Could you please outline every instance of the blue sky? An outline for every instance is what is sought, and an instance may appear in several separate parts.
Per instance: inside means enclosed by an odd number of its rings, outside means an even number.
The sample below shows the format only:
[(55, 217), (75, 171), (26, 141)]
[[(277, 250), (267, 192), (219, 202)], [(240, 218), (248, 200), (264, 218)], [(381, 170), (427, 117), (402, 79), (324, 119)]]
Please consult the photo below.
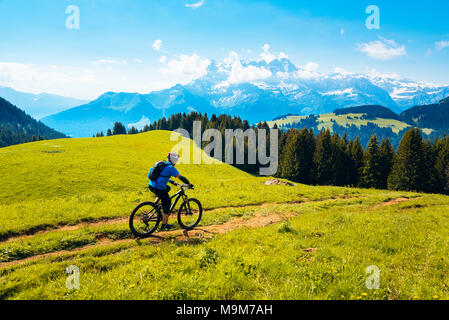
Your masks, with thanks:
[[(439, 84), (449, 84), (449, 19), (449, 0), (417, 1), (347, 1), (323, 1), (181, 0), (0, 0), (0, 85), (9, 86), (18, 90), (37, 93), (46, 92), (91, 99), (106, 91), (148, 92), (187, 82), (200, 75), (209, 60), (223, 61), (234, 50), (242, 60), (259, 60), (265, 44), (269, 44), (269, 52), (277, 57), (282, 51), (295, 64), (304, 66), (311, 62), (319, 65), (318, 71), (326, 73), (338, 68), (361, 73), (376, 72), (384, 74), (396, 74), (409, 79)], [(365, 12), (367, 5), (377, 5), (380, 11), (380, 30), (368, 30), (364, 24), (368, 16)], [(66, 7), (76, 4), (80, 11), (80, 30), (66, 29)]]

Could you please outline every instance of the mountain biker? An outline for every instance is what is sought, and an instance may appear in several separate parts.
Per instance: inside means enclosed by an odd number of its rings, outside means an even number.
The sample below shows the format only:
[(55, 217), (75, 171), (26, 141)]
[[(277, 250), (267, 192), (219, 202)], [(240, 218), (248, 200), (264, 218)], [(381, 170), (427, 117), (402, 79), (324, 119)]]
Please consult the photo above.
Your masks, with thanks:
[(155, 181), (152, 181), (150, 177), (151, 169), (148, 175), (150, 179), (149, 183), (149, 187), (150, 191), (154, 193), (156, 197), (160, 199), (162, 203), (163, 213), (163, 218), (161, 228), (161, 230), (168, 230), (173, 228), (175, 226), (168, 224), (169, 213), (170, 215), (171, 200), (169, 194), (170, 188), (167, 184), (170, 178), (174, 176), (180, 180), (187, 185), (192, 186), (188, 179), (181, 175), (175, 166), (179, 159), (179, 154), (172, 152), (167, 155), (166, 166), (163, 168), (158, 177)]

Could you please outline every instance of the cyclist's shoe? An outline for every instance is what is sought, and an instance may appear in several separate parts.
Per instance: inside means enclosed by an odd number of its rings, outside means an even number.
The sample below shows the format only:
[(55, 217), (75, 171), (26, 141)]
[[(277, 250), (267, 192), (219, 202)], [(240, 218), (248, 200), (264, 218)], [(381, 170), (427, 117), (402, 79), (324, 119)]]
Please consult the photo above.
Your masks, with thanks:
[(174, 226), (169, 224), (162, 224), (160, 229), (161, 231), (166, 230), (170, 230), (174, 228)]

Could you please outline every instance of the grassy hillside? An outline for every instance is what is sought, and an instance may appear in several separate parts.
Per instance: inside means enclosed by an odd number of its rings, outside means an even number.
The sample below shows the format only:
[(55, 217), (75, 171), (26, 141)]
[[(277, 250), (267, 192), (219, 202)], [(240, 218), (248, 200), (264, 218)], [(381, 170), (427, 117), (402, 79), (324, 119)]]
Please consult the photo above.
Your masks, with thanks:
[[(366, 118), (364, 113), (354, 113), (338, 115), (334, 113), (330, 113), (328, 114), (323, 114), (319, 115), (317, 120), (319, 123), (318, 128), (319, 130), (326, 129), (330, 129), (332, 132), (332, 127), (334, 122), (341, 126), (346, 127), (353, 125), (359, 128), (363, 125), (365, 126), (369, 123), (374, 124), (381, 128), (391, 128), (394, 133), (398, 133), (403, 130), (412, 127), (405, 122), (394, 119), (377, 118)], [(306, 116), (290, 116), (277, 120), (268, 122), (271, 128), (276, 123), (280, 128), (288, 124), (295, 124), (307, 118)], [(432, 131), (427, 129), (423, 131), (428, 134)]]
[[(449, 299), (449, 285), (445, 274), (449, 267), (449, 198), (444, 196), (332, 187), (265, 185), (266, 178), (254, 177), (225, 164), (201, 165), (179, 165), (179, 170), (198, 187), (188, 194), (200, 199), (206, 209), (201, 225), (197, 230), (184, 234), (179, 229), (145, 240), (135, 240), (128, 230), (127, 217), (137, 203), (152, 198), (145, 189), (147, 172), (154, 162), (163, 158), (175, 142), (169, 142), (170, 132), (155, 131), (144, 134), (83, 139), (69, 139), (39, 142), (0, 149), (0, 298), (7, 299), (319, 299)], [(381, 269), (380, 290), (368, 290), (365, 285), (366, 267), (376, 265)], [(74, 265), (80, 268), (80, 290), (66, 289), (66, 267)]]

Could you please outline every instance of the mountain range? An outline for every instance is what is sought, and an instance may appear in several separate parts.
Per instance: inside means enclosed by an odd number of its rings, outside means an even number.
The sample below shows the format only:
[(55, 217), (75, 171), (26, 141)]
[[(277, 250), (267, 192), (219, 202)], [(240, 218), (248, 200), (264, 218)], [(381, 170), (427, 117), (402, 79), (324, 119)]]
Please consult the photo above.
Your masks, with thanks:
[(270, 120), (281, 115), (290, 114), (308, 115), (329, 113), (336, 109), (364, 105), (383, 105), (398, 114), (413, 106), (436, 103), (449, 95), (449, 87), (432, 85), (405, 80), (392, 76), (354, 74), (343, 70), (327, 74), (317, 72), (313, 66), (299, 67), (286, 58), (269, 61), (258, 61), (244, 62), (237, 59), (221, 63), (211, 62), (204, 76), (185, 85), (178, 84), (171, 88), (146, 94), (134, 93), (120, 93), (108, 92), (91, 102), (41, 119), (46, 124), (73, 137), (86, 137), (112, 127), (114, 122), (119, 121), (128, 126), (140, 127), (163, 116), (169, 116), (174, 113), (195, 111), (208, 113), (237, 115), (253, 123), (265, 120)]
[(46, 93), (36, 94), (20, 92), (10, 88), (0, 86), (0, 96), (7, 100), (13, 104), (21, 107), (29, 115), (37, 119), (60, 112), (67, 109), (87, 103), (88, 101), (80, 99), (65, 97)]

